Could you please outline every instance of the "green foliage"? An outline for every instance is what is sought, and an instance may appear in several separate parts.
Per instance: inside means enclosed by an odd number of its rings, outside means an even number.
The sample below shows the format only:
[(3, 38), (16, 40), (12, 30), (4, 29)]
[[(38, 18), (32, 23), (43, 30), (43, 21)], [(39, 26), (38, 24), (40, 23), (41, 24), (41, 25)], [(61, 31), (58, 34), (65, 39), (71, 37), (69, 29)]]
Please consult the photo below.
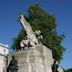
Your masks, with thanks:
[[(55, 16), (49, 13), (42, 8), (37, 4), (35, 4), (30, 6), (29, 5), (28, 12), (28, 16), (26, 16), (27, 21), (31, 24), (33, 31), (37, 30), (41, 30), (43, 37), (42, 43), (46, 46), (51, 49), (53, 54), (53, 58), (57, 60), (58, 61), (60, 61), (62, 58), (64, 50), (65, 50), (61, 44), (64, 38), (64, 34), (60, 35), (58, 35), (58, 33), (56, 31), (56, 24), (57, 26)], [(19, 49), (20, 48), (19, 44), (23, 37), (24, 37), (24, 33), (25, 32), (21, 31), (18, 36), (19, 37), (15, 38), (12, 46), (16, 49)]]
[(56, 31), (56, 21), (54, 15), (49, 14), (48, 12), (43, 9), (37, 4), (35, 5), (33, 5), (29, 7), (28, 12), (29, 13), (28, 20), (32, 27), (34, 31), (37, 30), (41, 30), (42, 32), (43, 38), (42, 43), (51, 49), (52, 49), (53, 54), (53, 58), (59, 61), (61, 58), (62, 60), (62, 54), (63, 56), (64, 49), (61, 44), (61, 42), (62, 42), (64, 38), (64, 34), (62, 35), (58, 35), (58, 33)]
[(20, 45), (20, 41), (23, 39), (26, 34), (26, 32), (22, 30), (18, 35), (17, 37), (13, 39), (13, 42), (12, 47), (14, 51), (16, 49), (17, 50), (21, 49)]
[(72, 68), (69, 69), (65, 70), (63, 71), (65, 72), (72, 72)]

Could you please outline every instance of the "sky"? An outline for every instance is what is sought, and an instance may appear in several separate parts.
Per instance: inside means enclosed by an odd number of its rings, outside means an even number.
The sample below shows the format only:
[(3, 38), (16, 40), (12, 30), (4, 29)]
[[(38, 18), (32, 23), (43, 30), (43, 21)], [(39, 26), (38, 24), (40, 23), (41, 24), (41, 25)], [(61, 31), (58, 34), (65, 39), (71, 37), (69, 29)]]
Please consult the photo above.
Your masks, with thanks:
[(60, 66), (64, 67), (65, 69), (70, 68), (72, 68), (72, 0), (0, 0), (0, 43), (7, 44), (8, 44), (10, 49), (12, 42), (12, 41), (14, 37), (16, 37), (22, 28), (20, 24), (19, 24), (17, 20), (18, 16), (19, 13), (23, 13), (25, 14), (27, 13), (27, 9), (29, 6), (30, 5), (36, 2), (40, 4), (45, 10), (55, 15), (56, 19), (57, 27), (57, 32), (60, 34), (64, 33), (65, 34), (65, 38), (63, 42), (62, 43), (62, 44), (66, 50), (64, 53), (63, 59), (60, 64)]

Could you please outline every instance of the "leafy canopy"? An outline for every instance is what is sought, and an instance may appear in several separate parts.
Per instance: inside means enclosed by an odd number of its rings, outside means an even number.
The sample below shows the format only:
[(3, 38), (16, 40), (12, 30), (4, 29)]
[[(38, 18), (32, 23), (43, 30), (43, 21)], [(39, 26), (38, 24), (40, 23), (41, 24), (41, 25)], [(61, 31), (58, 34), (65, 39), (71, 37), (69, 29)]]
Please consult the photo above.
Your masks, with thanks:
[[(29, 22), (34, 32), (36, 30), (41, 30), (43, 36), (43, 40), (41, 42), (46, 46), (51, 49), (53, 54), (53, 58), (57, 60), (58, 61), (60, 61), (62, 58), (64, 50), (65, 50), (61, 44), (64, 38), (64, 34), (60, 35), (56, 32), (56, 25), (57, 27), (55, 16), (51, 14), (46, 11), (41, 7), (40, 6), (39, 4), (36, 4), (29, 6), (28, 11), (28, 16), (25, 16), (27, 21)], [(13, 43), (12, 47), (17, 50), (20, 49), (20, 41), (24, 38), (25, 34), (25, 31), (22, 30), (14, 40)]]
[(64, 72), (72, 72), (72, 68), (68, 68), (70, 69), (64, 70)]

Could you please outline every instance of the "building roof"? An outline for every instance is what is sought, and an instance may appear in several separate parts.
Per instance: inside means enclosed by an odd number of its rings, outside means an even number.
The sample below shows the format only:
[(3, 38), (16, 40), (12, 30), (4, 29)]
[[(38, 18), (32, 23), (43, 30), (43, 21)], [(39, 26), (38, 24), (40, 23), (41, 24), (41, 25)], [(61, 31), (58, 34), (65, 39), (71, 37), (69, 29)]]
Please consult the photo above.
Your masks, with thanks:
[(8, 48), (8, 46), (9, 45), (5, 44), (0, 43), (0, 46), (4, 48)]

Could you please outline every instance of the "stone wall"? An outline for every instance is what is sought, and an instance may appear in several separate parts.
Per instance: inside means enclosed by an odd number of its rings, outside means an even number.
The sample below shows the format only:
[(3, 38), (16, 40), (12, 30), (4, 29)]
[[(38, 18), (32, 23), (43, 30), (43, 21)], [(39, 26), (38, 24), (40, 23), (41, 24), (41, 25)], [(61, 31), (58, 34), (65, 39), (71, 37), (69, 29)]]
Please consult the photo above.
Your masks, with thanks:
[[(10, 62), (11, 58), (11, 55), (14, 55), (15, 57), (18, 61), (18, 65), (19, 69), (18, 72), (52, 72), (52, 71), (51, 67), (54, 61), (54, 59), (52, 57), (52, 51), (48, 48), (45, 46), (41, 44), (40, 45), (36, 47), (32, 47), (28, 49), (27, 47), (23, 50), (18, 51), (14, 52), (11, 54), (9, 55), (8, 59), (9, 61), (7, 62)], [(59, 67), (58, 71), (59, 69), (59, 72), (63, 72), (63, 69)]]
[[(13, 53), (12, 52), (12, 56), (13, 54), (18, 61), (19, 71), (20, 72), (53, 72), (51, 70), (51, 66), (53, 63), (52, 53), (50, 49), (47, 48), (41, 44), (40, 45), (36, 47), (37, 48), (32, 47), (28, 49), (29, 48), (25, 48), (25, 50), (22, 50), (17, 52), (17, 51)], [(11, 55), (7, 58), (10, 58), (8, 59), (10, 63), (11, 58)]]

